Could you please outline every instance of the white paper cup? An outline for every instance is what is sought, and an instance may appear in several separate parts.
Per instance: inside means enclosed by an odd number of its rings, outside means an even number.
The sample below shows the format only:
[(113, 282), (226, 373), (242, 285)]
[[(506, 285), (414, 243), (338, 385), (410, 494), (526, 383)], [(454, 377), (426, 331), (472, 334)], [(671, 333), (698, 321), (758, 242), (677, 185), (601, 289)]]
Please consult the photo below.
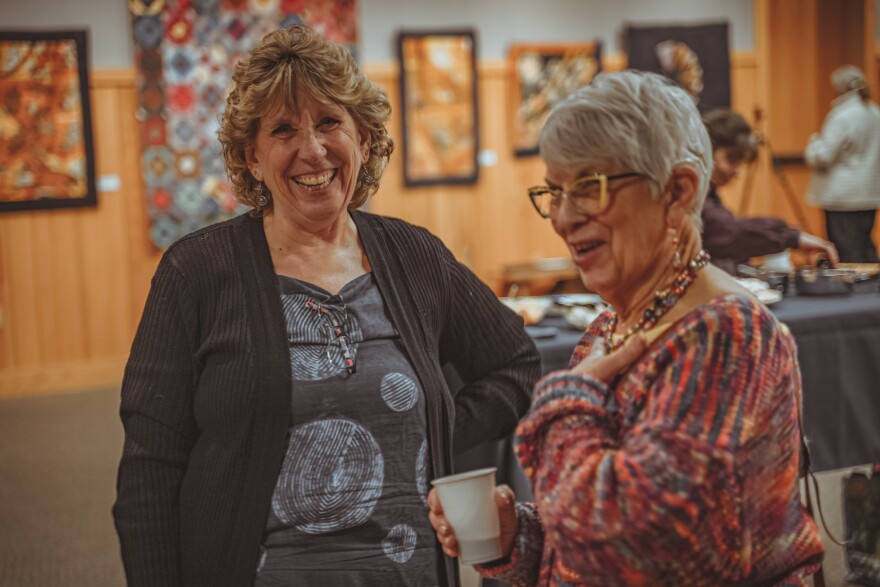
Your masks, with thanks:
[(494, 495), (496, 466), (433, 479), (432, 484), (436, 490), (445, 514), (456, 536), (460, 552), (459, 558), (461, 563), (470, 565), (488, 562), (501, 557), (500, 526)]

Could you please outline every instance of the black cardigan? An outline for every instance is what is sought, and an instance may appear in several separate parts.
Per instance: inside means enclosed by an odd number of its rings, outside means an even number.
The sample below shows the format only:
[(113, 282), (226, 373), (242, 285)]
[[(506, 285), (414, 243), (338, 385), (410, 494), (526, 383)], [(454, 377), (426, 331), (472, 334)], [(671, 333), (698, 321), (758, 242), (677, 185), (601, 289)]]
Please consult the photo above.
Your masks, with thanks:
[[(261, 220), (245, 215), (192, 233), (173, 244), (160, 260), (125, 371), (120, 414), (125, 428), (125, 443), (118, 476), (118, 496), (113, 510), (129, 586), (252, 586), (273, 491), (282, 462), (291, 419), (290, 398), (292, 382), (281, 302)], [(429, 441), (435, 477), (450, 473), (453, 454), (510, 434), (529, 405), (531, 388), (540, 373), (540, 359), (519, 318), (499, 303), (493, 294), (430, 233), (401, 221), (356, 211), (353, 216), (379, 288), (426, 395)], [(465, 384), (453, 398), (440, 369), (446, 361), (454, 365)], [(448, 585), (456, 584), (454, 566), (447, 560)]]

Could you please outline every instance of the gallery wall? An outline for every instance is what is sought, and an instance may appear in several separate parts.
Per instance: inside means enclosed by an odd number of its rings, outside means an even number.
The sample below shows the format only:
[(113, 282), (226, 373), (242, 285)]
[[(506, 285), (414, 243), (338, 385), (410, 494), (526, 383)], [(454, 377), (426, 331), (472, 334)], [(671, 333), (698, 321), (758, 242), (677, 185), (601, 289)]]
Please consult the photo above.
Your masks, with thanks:
[[(549, 0), (542, 2), (527, 0), (358, 0), (360, 21), (361, 57), (364, 63), (383, 63), (393, 59), (393, 37), (400, 28), (472, 26), (478, 30), (480, 59), (501, 59), (511, 42), (563, 42), (599, 38), (610, 53), (621, 50), (619, 36), (625, 22), (689, 22), (726, 20), (731, 23), (731, 50), (745, 51), (754, 49), (751, 0)], [(9, 0), (0, 3), (0, 22), (3, 27), (29, 27), (40, 28), (73, 26), (90, 28), (92, 37), (92, 67), (109, 69), (134, 67), (127, 3), (119, 0)]]
[[(33, 0), (0, 4), (0, 22), (9, 27), (91, 26), (93, 55), (90, 83), (98, 176), (115, 178), (99, 196), (98, 208), (0, 214), (0, 396), (48, 392), (118, 384), (129, 347), (161, 251), (149, 244), (137, 145), (135, 74), (131, 61), (129, 21), (124, 2), (116, 0)], [(611, 71), (626, 66), (615, 38), (634, 14), (656, 14), (653, 0), (606, 2), (553, 1), (542, 19), (527, 1), (486, 2), (498, 9), (491, 14), (460, 0), (440, 3), (455, 19), (428, 11), (435, 3), (425, 1), (420, 12), (412, 12), (411, 2), (361, 0), (361, 35), (365, 73), (387, 91), (396, 112), (400, 103), (390, 38), (396, 22), (408, 26), (472, 24), (481, 36), (482, 56), (478, 68), (481, 149), (495, 153), (495, 163), (482, 168), (479, 182), (473, 186), (407, 189), (402, 186), (400, 157), (393, 158), (380, 192), (372, 204), (374, 211), (402, 217), (430, 228), (481, 277), (497, 288), (503, 265), (565, 254), (557, 238), (529, 207), (522, 187), (539, 182), (544, 170), (537, 158), (514, 158), (509, 147), (507, 98), (510, 72), (504, 54), (510, 41), (577, 40), (576, 28), (581, 26), (608, 44), (603, 66)], [(821, 29), (818, 19), (793, 21), (787, 15), (791, 9), (825, 0), (727, 0), (715, 2), (663, 2), (666, 21), (699, 22), (710, 19), (694, 7), (707, 4), (728, 9), (711, 20), (730, 20), (732, 28), (731, 79), (733, 108), (748, 114), (759, 105), (778, 115), (783, 107), (772, 108), (771, 91), (781, 96), (804, 94), (804, 80), (818, 88), (826, 82), (815, 72), (799, 71), (796, 78), (782, 77), (767, 69), (768, 55), (781, 52), (767, 45), (769, 39), (782, 46), (781, 54), (814, 55), (820, 50), (814, 32)], [(792, 220), (792, 211), (777, 187), (765, 161), (755, 182), (755, 194), (749, 212), (775, 214)], [(814, 96), (797, 104), (798, 128), (777, 134), (779, 143), (793, 150), (819, 123), (828, 105)], [(598, 6), (617, 15), (587, 18), (583, 6)], [(808, 174), (795, 170), (790, 176), (801, 192)], [(399, 145), (400, 123), (395, 115), (389, 128)], [(725, 197), (736, 208), (740, 196), (736, 185)], [(818, 211), (812, 210), (810, 220), (818, 225)], [(761, 14), (752, 14), (752, 6), (761, 6)], [(788, 100), (785, 115), (793, 111)]]

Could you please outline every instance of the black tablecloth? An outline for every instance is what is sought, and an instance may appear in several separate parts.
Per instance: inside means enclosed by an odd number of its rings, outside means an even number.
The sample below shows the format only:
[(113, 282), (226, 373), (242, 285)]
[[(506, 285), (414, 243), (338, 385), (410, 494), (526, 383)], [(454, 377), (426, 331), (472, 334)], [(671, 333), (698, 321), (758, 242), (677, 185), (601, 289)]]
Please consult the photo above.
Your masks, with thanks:
[[(844, 296), (807, 297), (790, 295), (770, 307), (772, 312), (789, 327), (796, 340), (803, 384), (804, 425), (811, 450), (814, 470), (819, 471), (847, 467), (880, 461), (880, 295), (873, 289)], [(554, 317), (541, 321), (540, 328), (532, 329), (545, 373), (566, 367), (572, 351), (582, 332), (567, 324), (563, 318)], [(509, 440), (476, 448), (456, 461), (459, 470), (481, 466), (498, 465), (499, 480), (511, 483), (520, 498), (530, 497), (529, 487), (511, 452)], [(553, 336), (537, 338), (554, 329)]]

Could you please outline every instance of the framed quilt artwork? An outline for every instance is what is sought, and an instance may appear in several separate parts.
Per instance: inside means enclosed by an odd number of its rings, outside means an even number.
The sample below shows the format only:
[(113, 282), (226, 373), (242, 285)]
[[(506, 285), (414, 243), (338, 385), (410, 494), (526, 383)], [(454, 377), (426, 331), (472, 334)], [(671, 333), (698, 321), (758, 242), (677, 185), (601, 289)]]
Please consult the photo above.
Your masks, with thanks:
[(629, 26), (626, 33), (629, 68), (662, 73), (686, 90), (693, 98), (700, 111), (704, 112), (719, 107), (731, 107), (729, 44), (729, 32), (727, 23), (686, 26)]
[(510, 78), (509, 131), (515, 156), (537, 155), (539, 134), (553, 106), (581, 86), (589, 83), (601, 69), (601, 45), (597, 42), (546, 45), (520, 44), (511, 46), (508, 55)]
[(23, 31), (0, 31), (0, 212), (55, 208), (93, 206), (97, 204), (94, 154), (92, 138), (87, 59), (87, 32), (83, 30), (41, 32)]
[(476, 41), (474, 32), (469, 30), (401, 33), (398, 36), (399, 71), (403, 137), (402, 141), (404, 180), (405, 186), (475, 183), (478, 177), (478, 127), (476, 59)]

